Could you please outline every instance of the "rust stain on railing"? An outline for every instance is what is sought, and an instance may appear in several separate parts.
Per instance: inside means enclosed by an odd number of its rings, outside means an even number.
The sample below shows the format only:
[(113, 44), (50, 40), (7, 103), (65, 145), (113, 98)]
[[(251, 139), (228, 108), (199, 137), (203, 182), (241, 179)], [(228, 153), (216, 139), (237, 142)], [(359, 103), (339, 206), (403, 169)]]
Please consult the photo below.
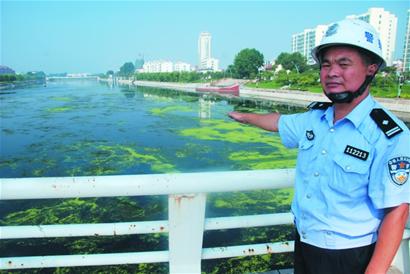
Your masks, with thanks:
[(192, 200), (193, 199), (197, 196), (195, 195), (189, 195), (186, 194), (182, 195), (174, 195), (172, 196), (178, 206), (181, 206), (181, 203), (182, 199)]

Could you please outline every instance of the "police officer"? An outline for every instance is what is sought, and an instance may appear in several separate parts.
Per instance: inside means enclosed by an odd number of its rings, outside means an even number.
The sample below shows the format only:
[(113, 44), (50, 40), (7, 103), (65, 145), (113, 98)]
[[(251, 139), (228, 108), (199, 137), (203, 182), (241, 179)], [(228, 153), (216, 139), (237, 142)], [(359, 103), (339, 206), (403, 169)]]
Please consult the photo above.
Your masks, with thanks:
[(369, 85), (378, 70), (385, 66), (379, 35), (372, 26), (363, 21), (350, 19), (338, 22), (330, 26), (320, 44), (311, 53), (320, 66), (320, 78), (324, 93), (332, 102), (312, 103), (308, 112), (289, 115), (282, 115), (278, 113), (262, 114), (231, 112), (228, 116), (240, 122), (254, 125), (270, 131), (278, 131), (283, 144), (290, 148), (298, 147), (294, 198), (291, 207), (294, 216), (297, 233), (295, 241), (295, 273), (329, 274), (376, 273), (386, 273), (400, 244), (406, 222), (409, 215), (410, 191), (409, 175), (410, 165), (410, 133), (406, 125), (382, 106), (369, 94)]

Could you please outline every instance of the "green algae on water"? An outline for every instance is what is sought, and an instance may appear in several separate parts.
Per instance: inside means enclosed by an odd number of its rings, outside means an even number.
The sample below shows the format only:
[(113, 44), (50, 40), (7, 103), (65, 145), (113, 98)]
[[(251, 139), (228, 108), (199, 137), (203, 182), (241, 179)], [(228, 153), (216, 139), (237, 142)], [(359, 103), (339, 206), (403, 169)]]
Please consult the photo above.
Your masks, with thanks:
[(203, 120), (200, 127), (184, 129), (180, 131), (180, 135), (185, 136), (193, 137), (202, 140), (215, 140), (228, 142), (235, 143), (265, 143), (272, 146), (277, 146), (280, 142), (279, 137), (278, 139), (277, 134), (269, 133), (263, 130), (254, 127), (246, 126), (240, 124), (236, 122), (228, 122), (224, 120)]
[(109, 153), (109, 157), (101, 158), (92, 162), (97, 163), (105, 165), (107, 162), (116, 163), (120, 166), (132, 166), (140, 164), (146, 164), (150, 165), (152, 171), (164, 173), (169, 172), (175, 172), (175, 167), (173, 164), (169, 163), (159, 154), (159, 150), (155, 151), (156, 153), (151, 152), (147, 153), (141, 153), (137, 151), (135, 147), (129, 146), (119, 145), (109, 146), (106, 145), (97, 147), (97, 151)]
[(48, 108), (47, 111), (51, 113), (56, 113), (69, 111), (73, 109), (73, 107), (56, 107), (52, 108)]
[(161, 153), (160, 149), (145, 147), (138, 147), (136, 144), (124, 145), (117, 144), (111, 145), (105, 142), (95, 142), (85, 140), (85, 141), (66, 146), (61, 147), (60, 150), (65, 156), (64, 162), (69, 165), (77, 165), (80, 155), (74, 157), (73, 153), (65, 153), (69, 151), (74, 152), (81, 152), (89, 154), (92, 159), (82, 164), (80, 170), (78, 167), (70, 168), (66, 172), (72, 176), (85, 175), (90, 175), (94, 176), (103, 175), (124, 174), (125, 171), (135, 174), (145, 173), (150, 172), (161, 173), (176, 172), (176, 168), (174, 164), (167, 160)]
[(192, 111), (192, 108), (187, 106), (168, 106), (166, 107), (154, 108), (150, 110), (151, 114), (156, 115), (162, 115), (166, 114), (170, 112), (188, 112)]
[(230, 160), (235, 162), (239, 169), (253, 169), (251, 170), (260, 169), (265, 169), (288, 168), (296, 166), (296, 158), (297, 150), (292, 150), (286, 149), (282, 146), (278, 146), (276, 150), (267, 154), (263, 154), (257, 151), (241, 151), (233, 152), (228, 156)]
[(65, 102), (71, 102), (73, 99), (74, 98), (68, 97), (50, 97), (51, 100)]

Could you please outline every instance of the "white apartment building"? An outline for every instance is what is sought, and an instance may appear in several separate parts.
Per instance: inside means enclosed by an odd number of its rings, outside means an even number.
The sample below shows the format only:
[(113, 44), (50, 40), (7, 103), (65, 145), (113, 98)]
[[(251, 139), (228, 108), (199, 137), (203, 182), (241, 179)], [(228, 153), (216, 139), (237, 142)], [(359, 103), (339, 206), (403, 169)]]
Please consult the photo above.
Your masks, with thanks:
[(148, 61), (144, 63), (143, 68), (138, 71), (141, 73), (148, 73), (167, 72), (171, 72), (178, 71), (176, 72), (188, 71), (188, 72), (192, 70), (192, 65), (184, 62), (177, 62), (174, 64), (173, 62), (169, 61), (153, 60), (155, 61)]
[(209, 58), (206, 62), (206, 68), (209, 70), (215, 71), (219, 71), (219, 60), (215, 58)]
[(185, 72), (185, 71), (187, 72), (192, 71), (192, 67), (191, 64), (179, 61), (174, 64), (174, 71), (181, 72)]
[(212, 58), (211, 51), (211, 44), (212, 38), (210, 33), (208, 32), (201, 32), (198, 41), (198, 58), (199, 56), (198, 65), (198, 69), (201, 71), (218, 71), (219, 69), (219, 60), (215, 58)]
[[(358, 15), (350, 15), (345, 18), (356, 18), (370, 23), (380, 34), (381, 42), (383, 46), (382, 51), (383, 56), (386, 60), (388, 66), (392, 65), (395, 50), (397, 27), (397, 17), (393, 14), (381, 8), (369, 8), (368, 12)], [(310, 54), (312, 49), (319, 43), (329, 26), (333, 24), (333, 23), (325, 25), (319, 25), (314, 28), (306, 29), (302, 32), (292, 35), (292, 52), (299, 52), (305, 56), (308, 64), (314, 64), (314, 61)]]
[(156, 61), (151, 61), (145, 62), (143, 66), (142, 71), (140, 69), (140, 72), (150, 73), (159, 72), (172, 72), (173, 70), (173, 63), (169, 61), (164, 61), (154, 60)]
[(408, 12), (407, 17), (407, 25), (405, 39), (404, 44), (403, 63), (403, 71), (407, 72), (410, 71), (410, 9), (406, 12)]
[(385, 11), (384, 8), (369, 8), (368, 12), (363, 14), (357, 15), (350, 15), (345, 18), (353, 18), (360, 19), (369, 23), (380, 33), (380, 37), (382, 45), (382, 54), (385, 59), (388, 66), (391, 66), (394, 60), (394, 56), (396, 43), (397, 25), (397, 17), (393, 14), (388, 11)]
[(310, 29), (306, 29), (302, 32), (292, 35), (292, 53), (296, 52), (300, 53), (307, 58), (307, 64), (314, 64), (315, 62), (310, 53), (313, 48), (320, 42), (326, 31), (329, 25), (319, 25), (314, 28)]

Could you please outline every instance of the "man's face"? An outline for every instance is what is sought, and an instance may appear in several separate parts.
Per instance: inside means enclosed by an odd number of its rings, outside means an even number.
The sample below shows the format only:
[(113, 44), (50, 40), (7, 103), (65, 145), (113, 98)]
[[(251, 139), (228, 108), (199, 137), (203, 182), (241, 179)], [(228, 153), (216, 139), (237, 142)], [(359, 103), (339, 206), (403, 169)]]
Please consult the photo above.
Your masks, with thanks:
[(341, 47), (331, 47), (325, 50), (321, 63), (320, 78), (323, 89), (328, 93), (337, 93), (345, 91), (356, 91), (364, 81), (366, 76), (375, 72), (371, 67), (375, 65), (366, 65), (356, 49), (349, 47), (339, 46)]

